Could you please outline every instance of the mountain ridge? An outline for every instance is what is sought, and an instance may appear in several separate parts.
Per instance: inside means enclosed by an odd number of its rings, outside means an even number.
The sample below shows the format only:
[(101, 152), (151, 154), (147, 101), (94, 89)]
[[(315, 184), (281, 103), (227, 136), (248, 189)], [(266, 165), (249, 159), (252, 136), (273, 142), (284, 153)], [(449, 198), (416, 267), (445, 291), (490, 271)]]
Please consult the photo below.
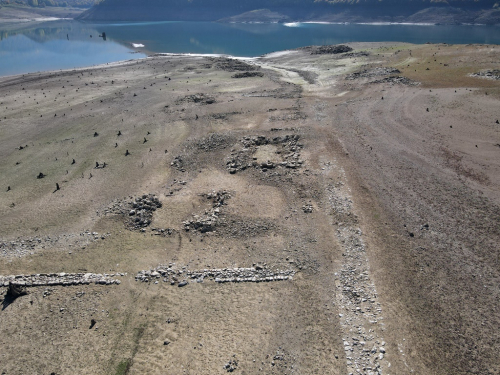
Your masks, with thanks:
[[(497, 0), (478, 0), (421, 1), (411, 0), (402, 1), (388, 0), (322, 0), (318, 1), (310, 0), (253, 0), (243, 3), (235, 3), (228, 0), (124, 0), (105, 0), (81, 14), (77, 19), (92, 21), (204, 21), (243, 22), (284, 22), (284, 20), (303, 21), (358, 22), (421, 22), (455, 24), (470, 23), (500, 24), (500, 8)], [(271, 18), (268, 14), (275, 14)], [(476, 22), (477, 18), (483, 22)], [(261, 11), (266, 9), (269, 13)]]

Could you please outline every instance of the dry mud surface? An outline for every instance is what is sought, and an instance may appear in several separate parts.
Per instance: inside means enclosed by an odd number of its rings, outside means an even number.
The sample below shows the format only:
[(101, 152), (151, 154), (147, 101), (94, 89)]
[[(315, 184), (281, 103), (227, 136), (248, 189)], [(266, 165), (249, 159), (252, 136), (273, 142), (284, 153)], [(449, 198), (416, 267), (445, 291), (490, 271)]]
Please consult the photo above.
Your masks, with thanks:
[(499, 247), (500, 235), (500, 81), (473, 74), (495, 70), (500, 59), (499, 46), (378, 44), (351, 44), (352, 51), (337, 53), (313, 53), (317, 48), (283, 52), (243, 61), (212, 57), (162, 56), (87, 69), (0, 78), (0, 303), (0, 374), (15, 374), (375, 374), (500, 374)]

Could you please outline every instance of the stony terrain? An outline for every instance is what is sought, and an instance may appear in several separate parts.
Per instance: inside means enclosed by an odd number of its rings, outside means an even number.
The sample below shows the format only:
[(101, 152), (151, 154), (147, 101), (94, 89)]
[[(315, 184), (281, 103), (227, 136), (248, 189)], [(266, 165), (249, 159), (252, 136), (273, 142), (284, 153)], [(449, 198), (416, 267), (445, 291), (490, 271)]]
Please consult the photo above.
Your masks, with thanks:
[(345, 46), (310, 47), (242, 60), (220, 57), (156, 55), (149, 58), (92, 68), (0, 78), (0, 217), (0, 373), (5, 374), (298, 374), (499, 374), (500, 282), (500, 81), (495, 79), (500, 53), (498, 46), (413, 45), (388, 43), (360, 44)]

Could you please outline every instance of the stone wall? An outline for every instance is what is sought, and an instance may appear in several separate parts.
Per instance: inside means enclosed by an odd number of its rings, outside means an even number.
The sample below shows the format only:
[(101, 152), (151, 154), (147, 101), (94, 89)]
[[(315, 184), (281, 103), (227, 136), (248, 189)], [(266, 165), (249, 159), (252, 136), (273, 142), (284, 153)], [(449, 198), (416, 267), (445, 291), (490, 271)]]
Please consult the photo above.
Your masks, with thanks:
[(12, 284), (26, 287), (51, 286), (87, 285), (91, 283), (105, 285), (120, 284), (121, 281), (113, 278), (127, 275), (123, 273), (109, 274), (79, 273), (41, 273), (43, 274), (25, 275), (16, 275), (4, 276), (0, 275), (0, 286), (8, 287), (12, 282)]
[(187, 270), (185, 267), (181, 269), (176, 269), (171, 265), (167, 266), (161, 265), (153, 269), (140, 271), (135, 277), (136, 281), (148, 282), (162, 280), (173, 285), (185, 286), (189, 279), (198, 282), (202, 282), (206, 279), (217, 283), (236, 282), (265, 282), (291, 280), (296, 272), (292, 270), (281, 270), (275, 271), (259, 266), (247, 268), (233, 268), (192, 270)]

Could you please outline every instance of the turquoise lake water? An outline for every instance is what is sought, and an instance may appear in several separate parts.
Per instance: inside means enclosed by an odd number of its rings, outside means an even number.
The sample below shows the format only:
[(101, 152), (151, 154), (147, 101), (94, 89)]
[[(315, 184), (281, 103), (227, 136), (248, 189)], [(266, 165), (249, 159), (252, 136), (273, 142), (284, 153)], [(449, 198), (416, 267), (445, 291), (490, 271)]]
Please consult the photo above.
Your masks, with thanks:
[[(500, 44), (500, 26), (390, 25), (330, 24), (224, 24), (204, 22), (168, 22), (92, 24), (73, 21), (51, 21), (34, 26), (22, 25), (17, 29), (2, 30), (0, 25), (0, 76), (32, 72), (74, 68), (144, 57), (155, 52), (183, 53), (224, 54), (249, 57), (258, 56), (270, 52), (310, 45), (321, 45), (353, 42), (400, 41), (420, 44), (428, 42), (437, 43), (463, 44), (476, 43)], [(106, 40), (98, 36), (104, 31), (106, 35)]]

